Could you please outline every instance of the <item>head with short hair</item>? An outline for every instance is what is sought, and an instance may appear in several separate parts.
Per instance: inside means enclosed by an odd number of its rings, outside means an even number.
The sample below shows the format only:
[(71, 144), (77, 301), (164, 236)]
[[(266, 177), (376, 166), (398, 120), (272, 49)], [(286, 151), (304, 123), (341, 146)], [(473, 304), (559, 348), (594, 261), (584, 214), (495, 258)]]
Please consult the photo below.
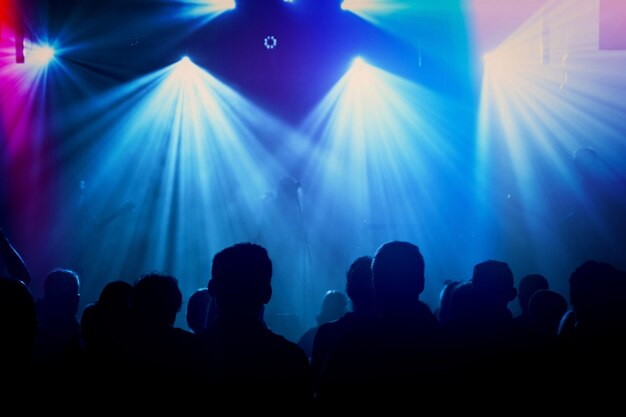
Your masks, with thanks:
[(316, 317), (318, 324), (320, 325), (327, 322), (336, 320), (343, 316), (347, 312), (348, 306), (348, 298), (343, 292), (335, 290), (328, 290), (324, 295), (320, 311)]
[(175, 322), (177, 313), (180, 311), (182, 304), (182, 294), (179, 287), (178, 281), (174, 276), (153, 272), (144, 275), (135, 283), (131, 291), (131, 296), (130, 300), (131, 310), (136, 317), (143, 321), (156, 324), (172, 326)]
[(419, 300), (419, 295), (423, 292), (425, 284), (425, 264), (420, 249), (413, 243), (401, 241), (391, 241), (385, 243), (378, 248), (373, 258), (372, 265), (372, 272), (374, 291), (381, 314), (385, 314), (392, 311), (412, 309)]
[(471, 280), (473, 284), (473, 291), (475, 296), (482, 306), (486, 308), (506, 308), (509, 302), (513, 300), (517, 295), (517, 291), (514, 285), (514, 277), (512, 271), (506, 262), (495, 260), (487, 260), (474, 265), (473, 274)]
[(186, 320), (188, 327), (196, 334), (201, 333), (206, 328), (211, 297), (208, 291), (208, 288), (199, 288), (191, 295), (187, 303)]
[(529, 301), (531, 297), (536, 291), (541, 290), (549, 289), (549, 284), (547, 280), (543, 275), (534, 273), (535, 274), (527, 274), (520, 279), (518, 286), (518, 296), (520, 308), (523, 314), (527, 314)]
[(212, 264), (212, 275), (208, 287), (210, 295), (214, 298), (219, 316), (230, 315), (252, 317), (257, 318), (260, 310), (270, 301), (272, 292), (271, 281), (273, 271), (271, 260), (266, 249), (258, 244), (247, 242), (236, 244), (223, 249), (214, 256)]
[(42, 310), (42, 316), (48, 318), (75, 317), (77, 313), (80, 299), (80, 282), (79, 275), (73, 270), (62, 268), (55, 268), (46, 275), (44, 282), (44, 292)]
[(354, 311), (361, 312), (373, 312), (376, 308), (376, 304), (372, 279), (372, 262), (373, 258), (370, 256), (362, 256), (355, 259), (350, 266), (346, 275), (346, 295), (350, 298), (352, 305)]

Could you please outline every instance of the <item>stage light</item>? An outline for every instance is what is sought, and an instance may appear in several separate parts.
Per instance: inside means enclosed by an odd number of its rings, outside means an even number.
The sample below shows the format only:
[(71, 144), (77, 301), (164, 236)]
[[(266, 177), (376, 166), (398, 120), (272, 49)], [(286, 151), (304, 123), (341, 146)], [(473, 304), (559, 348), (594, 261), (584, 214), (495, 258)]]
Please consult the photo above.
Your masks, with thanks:
[(361, 67), (365, 65), (365, 62), (362, 57), (358, 56), (357, 57), (356, 56), (352, 62), (352, 64), (353, 68), (357, 68)]
[(192, 78), (195, 74), (198, 68), (191, 60), (188, 56), (184, 56), (178, 62), (175, 66), (175, 68), (173, 72), (182, 77), (188, 80)]
[(236, 0), (191, 0), (190, 3), (198, 4), (200, 6), (204, 6), (207, 10), (214, 11), (222, 11), (236, 8)]
[(369, 65), (362, 57), (359, 56), (353, 59), (349, 73), (350, 75), (348, 81), (351, 85), (356, 84), (360, 85), (364, 87), (369, 85), (369, 83), (374, 81), (372, 79), (375, 68)]
[(341, 9), (348, 10), (363, 16), (369, 16), (394, 13), (401, 10), (405, 10), (410, 7), (406, 3), (408, 2), (402, 2), (395, 0), (343, 0), (341, 3)]
[(223, 12), (228, 10), (235, 9), (236, 5), (235, 0), (183, 0), (188, 4), (190, 8), (189, 10), (190, 14), (198, 16), (205, 15), (216, 15)]
[(46, 66), (52, 61), (55, 56), (55, 49), (51, 46), (44, 44), (39, 45), (34, 45), (31, 47), (24, 47), (25, 62), (32, 65), (39, 66)]
[(264, 45), (266, 49), (271, 50), (277, 47), (278, 41), (276, 37), (272, 35), (271, 35), (264, 37)]
[[(72, 152), (77, 164), (86, 164), (89, 188), (86, 196), (95, 212), (103, 212), (111, 201), (131, 200), (136, 203), (136, 210), (130, 223), (118, 234), (104, 236), (92, 260), (94, 271), (106, 264), (113, 275), (119, 275), (128, 265), (122, 260), (105, 261), (103, 254), (115, 247), (124, 252), (141, 240), (147, 242), (142, 251), (142, 268), (170, 269), (178, 276), (190, 278), (181, 282), (183, 292), (191, 292), (198, 284), (199, 271), (206, 269), (204, 251), (211, 252), (256, 233), (253, 222), (259, 190), (269, 190), (278, 169), (274, 156), (259, 144), (258, 132), (266, 132), (269, 137), (288, 136), (289, 129), (232, 89), (195, 64), (186, 56), (167, 67), (93, 96), (91, 106), (81, 102), (70, 111), (78, 129), (66, 135), (59, 153), (66, 154)], [(179, 252), (201, 260), (197, 263), (179, 262), (169, 263), (168, 254)], [(91, 152), (77, 153), (72, 150), (90, 148)]]

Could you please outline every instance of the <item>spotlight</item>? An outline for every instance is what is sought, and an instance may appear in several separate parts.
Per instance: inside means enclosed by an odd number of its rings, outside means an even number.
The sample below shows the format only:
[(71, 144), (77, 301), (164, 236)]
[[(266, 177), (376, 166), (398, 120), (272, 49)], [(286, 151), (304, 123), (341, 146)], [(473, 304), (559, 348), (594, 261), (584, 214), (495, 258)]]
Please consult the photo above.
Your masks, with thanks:
[(195, 69), (195, 65), (188, 56), (183, 56), (180, 60), (177, 65), (177, 72), (188, 75), (192, 73)]
[(354, 58), (352, 62), (352, 68), (361, 68), (365, 66), (365, 62), (363, 58), (359, 56), (358, 56)]
[(55, 54), (54, 48), (50, 46), (45, 44), (39, 45), (33, 45), (32, 49), (24, 48), (24, 53), (28, 62), (28, 63), (39, 66), (45, 66), (54, 58)]
[(371, 86), (371, 84), (374, 80), (372, 78), (372, 68), (362, 57), (358, 56), (353, 59), (352, 64), (350, 68), (350, 83), (356, 83), (362, 86)]
[(193, 62), (188, 56), (183, 56), (173, 67), (173, 74), (175, 74), (176, 79), (180, 80), (184, 85), (193, 85), (198, 76), (200, 70)]

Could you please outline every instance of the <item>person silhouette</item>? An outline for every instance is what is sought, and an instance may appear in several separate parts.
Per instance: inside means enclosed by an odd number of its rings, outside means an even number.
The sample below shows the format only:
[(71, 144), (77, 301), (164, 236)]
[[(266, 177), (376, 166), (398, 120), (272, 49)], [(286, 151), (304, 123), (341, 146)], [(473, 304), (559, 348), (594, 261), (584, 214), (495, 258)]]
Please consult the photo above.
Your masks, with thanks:
[(214, 394), (214, 400), (232, 407), (238, 404), (245, 408), (251, 403), (261, 406), (272, 406), (273, 411), (287, 406), (292, 411), (295, 404), (307, 407), (311, 405), (313, 398), (312, 376), (307, 356), (298, 345), (268, 328), (260, 317), (263, 307), (272, 298), (272, 262), (263, 246), (254, 243), (244, 242), (224, 248), (213, 257), (211, 277), (208, 283), (209, 292), (215, 302), (217, 314), (202, 334), (198, 336), (198, 363), (208, 391)]
[(316, 385), (319, 379), (328, 357), (344, 334), (352, 332), (356, 328), (366, 328), (371, 325), (377, 316), (377, 309), (372, 280), (371, 266), (372, 256), (359, 256), (351, 263), (346, 274), (346, 293), (350, 300), (351, 310), (347, 312), (337, 320), (325, 323), (319, 326), (314, 337), (311, 355), (311, 365)]
[(317, 388), (316, 399), (321, 407), (333, 407), (337, 404), (351, 404), (355, 407), (372, 406), (384, 406), (387, 411), (403, 409), (414, 401), (415, 393), (419, 392), (422, 405), (434, 400), (436, 390), (440, 389), (437, 383), (440, 359), (439, 328), (435, 315), (420, 298), (425, 286), (425, 262), (418, 245), (405, 241), (390, 241), (379, 246), (372, 260), (372, 279), (379, 316), (371, 326), (364, 326), (343, 335), (329, 355), (321, 374)]
[[(61, 393), (60, 389), (75, 389), (80, 370), (81, 344), (80, 323), (77, 316), (80, 298), (80, 279), (78, 273), (72, 270), (63, 268), (54, 268), (44, 277), (44, 289), (43, 296), (36, 300), (37, 320), (37, 334), (33, 360), (37, 377), (42, 385), (50, 387), (45, 393), (52, 398)], [(55, 383), (61, 375), (67, 378), (68, 384), (63, 387)]]
[(317, 325), (310, 328), (298, 339), (298, 344), (305, 352), (310, 360), (312, 353), (314, 340), (316, 336), (317, 332), (321, 325), (334, 321), (342, 317), (348, 310), (348, 298), (343, 292), (336, 290), (328, 290), (323, 297), (320, 310), (316, 317)]
[(202, 333), (207, 326), (209, 314), (209, 310), (212, 300), (207, 287), (199, 288), (195, 291), (192, 294), (189, 298), (186, 311), (186, 322), (189, 328), (196, 334)]
[(540, 290), (545, 290), (549, 289), (549, 283), (545, 276), (538, 274), (527, 274), (521, 278), (518, 284), (518, 298), (520, 309), (520, 313), (513, 318), (521, 325), (525, 327), (528, 323), (528, 306), (530, 299), (534, 293)]
[(33, 355), (35, 346), (37, 330), (37, 323), (35, 301), (29, 289), (23, 281), (12, 278), (0, 276), (0, 333), (2, 341), (0, 345), (0, 361), (2, 369), (3, 391), (7, 399), (12, 399), (10, 394), (14, 393), (22, 395), (26, 395), (25, 387), (32, 383), (33, 373)]
[(182, 295), (177, 278), (168, 274), (157, 272), (151, 272), (142, 275), (134, 284), (130, 293), (130, 322), (126, 346), (129, 364), (126, 380), (118, 380), (119, 385), (132, 389), (133, 384), (144, 387), (144, 391), (135, 393), (134, 401), (158, 408), (159, 403), (154, 401), (154, 396), (158, 396), (161, 401), (171, 400), (178, 404), (181, 395), (185, 395), (187, 389), (195, 387), (194, 370), (195, 335), (189, 331), (176, 326), (176, 318), (182, 307)]
[(267, 324), (291, 340), (295, 341), (303, 334), (302, 325), (306, 320), (305, 303), (308, 274), (310, 267), (310, 249), (301, 201), (302, 197), (302, 187), (298, 180), (290, 176), (284, 176), (278, 182), (275, 192), (265, 196), (260, 216), (259, 229), (255, 241), (266, 248), (272, 257), (273, 265), (273, 273), (272, 282), (273, 294), (271, 302), (266, 306), (265, 315)]

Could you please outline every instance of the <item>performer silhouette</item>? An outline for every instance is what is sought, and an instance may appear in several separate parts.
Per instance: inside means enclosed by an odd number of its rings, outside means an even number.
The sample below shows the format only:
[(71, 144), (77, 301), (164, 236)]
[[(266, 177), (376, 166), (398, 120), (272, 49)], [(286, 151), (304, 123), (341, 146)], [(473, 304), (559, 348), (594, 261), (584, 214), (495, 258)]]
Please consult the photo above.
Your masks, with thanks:
[(275, 192), (264, 195), (259, 228), (256, 241), (266, 247), (273, 261), (273, 296), (265, 311), (266, 321), (279, 320), (281, 326), (287, 326), (283, 333), (287, 332), (290, 336), (297, 337), (303, 325), (303, 318), (310, 259), (309, 254), (309, 243), (305, 225), (301, 201), (302, 191), (301, 184), (294, 177), (285, 176), (279, 182)]

